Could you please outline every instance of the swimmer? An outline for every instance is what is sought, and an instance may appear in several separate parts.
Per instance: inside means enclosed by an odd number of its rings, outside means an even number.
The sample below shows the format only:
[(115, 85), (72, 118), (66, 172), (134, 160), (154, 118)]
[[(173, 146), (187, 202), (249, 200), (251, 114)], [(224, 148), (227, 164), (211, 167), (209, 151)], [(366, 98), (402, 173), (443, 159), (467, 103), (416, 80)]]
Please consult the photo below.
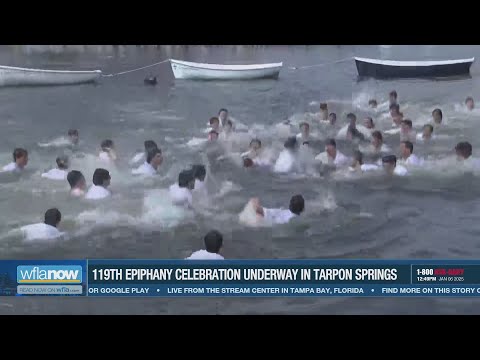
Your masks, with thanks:
[(13, 152), (13, 162), (3, 167), (1, 171), (6, 172), (18, 173), (24, 170), (24, 169), (28, 163), (28, 151), (22, 148), (16, 148)]
[(284, 150), (281, 151), (274, 165), (274, 172), (279, 173), (287, 173), (292, 171), (295, 165), (295, 153), (298, 147), (297, 137), (289, 137), (284, 144)]
[(346, 138), (347, 140), (352, 141), (358, 142), (359, 141), (363, 141), (365, 140), (365, 136), (357, 129), (355, 125), (350, 124), (347, 129)]
[(416, 166), (421, 165), (422, 161), (414, 154), (413, 153), (413, 144), (409, 141), (402, 141), (400, 145), (401, 160), (406, 164), (404, 165), (412, 165)]
[(324, 164), (333, 165), (337, 167), (347, 166), (349, 161), (347, 157), (337, 150), (336, 145), (336, 141), (333, 139), (329, 139), (326, 141), (325, 152), (318, 154), (315, 158), (315, 160), (319, 161)]
[(377, 100), (375, 99), (370, 99), (368, 103), (369, 107), (374, 109), (377, 108)]
[(25, 240), (41, 240), (56, 239), (60, 238), (63, 234), (58, 230), (58, 226), (61, 221), (61, 215), (60, 211), (56, 208), (52, 208), (47, 210), (44, 216), (44, 222), (42, 223), (33, 224), (21, 227), (20, 229), (24, 236)]
[(286, 224), (292, 219), (300, 215), (304, 211), (305, 207), (305, 203), (304, 199), (302, 195), (294, 195), (290, 200), (289, 209), (275, 209), (265, 208), (261, 206), (259, 199), (255, 198), (250, 200), (255, 208), (257, 214), (262, 217), (268, 222), (272, 224)]
[(465, 103), (466, 106), (469, 111), (472, 111), (474, 108), (474, 102), (473, 98), (469, 96), (469, 97), (466, 98)]
[(213, 130), (211, 130), (208, 135), (208, 141), (217, 141), (219, 136), (219, 133), (217, 131)]
[(379, 168), (377, 165), (373, 164), (364, 164), (363, 159), (363, 153), (357, 150), (355, 152), (354, 150), (353, 160), (351, 165), (348, 169), (353, 172), (356, 171), (360, 171), (364, 172), (374, 170), (378, 170)]
[(223, 245), (223, 236), (219, 231), (215, 230), (211, 230), (206, 234), (204, 238), (205, 250), (200, 250), (193, 253), (185, 260), (222, 260), (225, 258), (219, 253)]
[(351, 113), (350, 113), (346, 116), (348, 123), (349, 121), (350, 126), (356, 127), (356, 122), (357, 118), (355, 114)]
[(84, 176), (81, 172), (76, 170), (73, 170), (69, 172), (67, 176), (67, 180), (71, 188), (70, 193), (71, 196), (77, 197), (81, 197), (85, 195), (85, 192), (87, 187), (86, 182), (86, 180)]
[(116, 160), (117, 158), (114, 148), (114, 144), (112, 140), (108, 139), (105, 140), (101, 142), (101, 150), (99, 154), (99, 159), (106, 162), (111, 162)]
[(372, 117), (366, 117), (364, 120), (364, 125), (367, 129), (371, 130), (375, 130), (375, 125), (373, 121)]
[(320, 106), (320, 110), (319, 112), (320, 116), (320, 120), (323, 121), (327, 121), (328, 119), (329, 114), (328, 111), (328, 107), (326, 103), (321, 103)]
[(220, 121), (221, 126), (223, 127), (227, 124), (228, 118), (228, 110), (223, 108), (219, 110), (218, 114), (218, 118)]
[(458, 161), (463, 161), (468, 159), (471, 158), (472, 154), (472, 145), (468, 142), (459, 142), (455, 147), (456, 156)]
[(149, 151), (152, 149), (158, 148), (158, 147), (155, 141), (151, 140), (146, 140), (144, 143), (144, 149), (146, 149), (142, 152), (137, 153), (130, 161), (130, 164), (133, 165), (145, 160)]
[(206, 169), (204, 165), (200, 164), (197, 164), (192, 166), (191, 170), (193, 173), (195, 180), (194, 187), (194, 191), (198, 193), (199, 192), (201, 192), (206, 195), (207, 193), (205, 183), (206, 173)]
[(337, 118), (336, 113), (330, 113), (328, 119), (329, 123), (331, 126), (335, 126), (336, 124), (336, 122)]
[(403, 113), (400, 112), (400, 108), (398, 104), (393, 104), (391, 105), (390, 106), (390, 114), (392, 118), (392, 126), (394, 127), (399, 126), (401, 122), (403, 119)]
[(416, 139), (416, 134), (414, 130), (411, 128), (413, 127), (412, 122), (410, 119), (404, 119), (406, 120), (402, 120), (401, 125), (400, 137), (400, 141), (407, 141), (414, 142)]
[(394, 104), (398, 104), (397, 99), (398, 99), (398, 95), (396, 91), (394, 90), (389, 93), (389, 103), (390, 105)]
[(432, 111), (432, 116), (434, 124), (439, 125), (442, 123), (443, 116), (442, 111), (442, 110), (437, 108)]
[(79, 134), (78, 130), (74, 129), (70, 129), (69, 131), (68, 129), (68, 135), (69, 141), (70, 141), (72, 145), (78, 145), (79, 139)]
[(163, 163), (163, 158), (161, 150), (157, 148), (153, 148), (148, 151), (147, 157), (145, 162), (136, 169), (132, 170), (132, 175), (142, 175), (151, 176), (156, 175), (159, 167)]
[(216, 117), (211, 117), (209, 121), (210, 129), (207, 131), (216, 131), (218, 134), (220, 131), (220, 122), (218, 118)]
[(383, 142), (383, 136), (381, 132), (379, 131), (375, 131), (372, 133), (371, 146), (371, 150), (372, 152), (377, 154), (383, 152), (387, 152), (391, 151), (389, 147)]
[(404, 176), (408, 174), (408, 172), (406, 168), (400, 165), (397, 165), (397, 159), (395, 155), (387, 155), (382, 158), (382, 160), (383, 168), (388, 175), (393, 175)]
[(184, 170), (179, 174), (177, 183), (170, 185), (169, 192), (173, 205), (192, 207), (192, 191), (195, 187), (195, 178), (194, 174), (192, 170)]
[(256, 157), (260, 154), (262, 145), (260, 140), (256, 138), (254, 139), (252, 139), (249, 145), (249, 150), (241, 154), (241, 157), (249, 157), (254, 158)]
[(299, 125), (300, 131), (300, 133), (296, 135), (297, 139), (298, 140), (302, 142), (302, 143), (309, 140), (310, 132), (310, 127), (309, 123), (305, 122), (301, 122)]
[(56, 160), (57, 168), (49, 170), (48, 172), (42, 174), (41, 176), (42, 178), (46, 178), (52, 180), (65, 180), (67, 177), (67, 170), (69, 166), (69, 161), (67, 156), (61, 156), (56, 158)]
[(223, 125), (223, 130), (220, 136), (223, 140), (227, 140), (234, 131), (233, 123), (231, 120), (227, 120), (224, 126)]
[(106, 188), (110, 185), (111, 179), (110, 173), (105, 169), (101, 168), (97, 168), (93, 175), (93, 184), (90, 188), (85, 196), (85, 199), (94, 200), (103, 199), (109, 197), (112, 193)]
[(417, 141), (420, 141), (427, 142), (431, 140), (435, 139), (435, 135), (433, 135), (434, 127), (430, 124), (426, 124), (423, 126), (422, 133), (417, 134)]

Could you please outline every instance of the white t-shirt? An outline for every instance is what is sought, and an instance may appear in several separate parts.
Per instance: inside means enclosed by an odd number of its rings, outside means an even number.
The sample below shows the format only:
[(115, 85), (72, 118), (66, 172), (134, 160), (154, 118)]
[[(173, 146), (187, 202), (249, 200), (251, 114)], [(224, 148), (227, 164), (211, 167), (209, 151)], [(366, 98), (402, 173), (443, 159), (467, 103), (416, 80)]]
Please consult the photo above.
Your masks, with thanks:
[(47, 172), (42, 174), (41, 177), (44, 178), (52, 180), (66, 180), (67, 176), (67, 172), (68, 171), (56, 168), (54, 169), (52, 169)]
[(205, 250), (200, 250), (195, 252), (190, 256), (185, 259), (188, 260), (224, 260), (224, 258), (222, 255), (215, 253), (211, 253)]
[(172, 185), (171, 185), (169, 189), (169, 193), (173, 204), (175, 205), (184, 206), (192, 206), (192, 195), (190, 190), (186, 188), (182, 187), (180, 187), (177, 183)]
[(21, 227), (20, 229), (24, 235), (24, 239), (28, 241), (35, 240), (42, 240), (55, 239), (61, 237), (63, 234), (56, 227), (42, 223), (36, 223), (38, 224), (33, 224)]
[(2, 171), (7, 172), (21, 172), (23, 169), (17, 166), (18, 165), (14, 162), (11, 163), (7, 165), (2, 168)]
[(408, 173), (407, 169), (401, 165), (399, 165), (397, 164), (394, 170), (394, 175), (401, 176), (406, 176)]
[(78, 188), (75, 188), (70, 191), (70, 195), (76, 197), (81, 197), (85, 195), (85, 193), (82, 189)]
[(434, 140), (436, 139), (436, 135), (432, 134), (430, 138), (431, 139), (426, 139), (423, 137), (423, 133), (418, 133), (416, 137), (417, 141), (423, 142), (427, 141)]
[(132, 172), (132, 174), (137, 175), (143, 175), (152, 176), (157, 174), (157, 172), (154, 167), (150, 164), (146, 162), (143, 163), (145, 164), (140, 165), (137, 169), (133, 169)]
[(199, 194), (206, 195), (207, 195), (207, 189), (204, 181), (200, 181), (199, 179), (195, 179), (194, 192)]
[(405, 160), (405, 164), (408, 165), (418, 166), (422, 164), (422, 160), (418, 158), (415, 154), (412, 154)]
[(277, 159), (274, 166), (274, 172), (279, 173), (287, 173), (292, 171), (294, 167), (295, 163), (295, 158), (291, 151), (287, 149), (283, 149), (285, 150), (282, 150)]
[(337, 166), (338, 167), (348, 165), (350, 159), (337, 150), (335, 159), (331, 158), (327, 153), (328, 152), (323, 152), (319, 154), (315, 157), (315, 160), (321, 161), (323, 163)]
[(85, 196), (86, 199), (93, 200), (103, 199), (111, 195), (111, 192), (107, 189), (102, 186), (92, 185)]
[(365, 172), (369, 171), (372, 171), (379, 170), (379, 166), (374, 164), (362, 164), (361, 167), (361, 171)]
[(264, 215), (264, 219), (268, 222), (274, 224), (284, 224), (288, 223), (291, 219), (297, 216), (297, 215), (293, 213), (288, 209), (273, 209), (263, 208)]

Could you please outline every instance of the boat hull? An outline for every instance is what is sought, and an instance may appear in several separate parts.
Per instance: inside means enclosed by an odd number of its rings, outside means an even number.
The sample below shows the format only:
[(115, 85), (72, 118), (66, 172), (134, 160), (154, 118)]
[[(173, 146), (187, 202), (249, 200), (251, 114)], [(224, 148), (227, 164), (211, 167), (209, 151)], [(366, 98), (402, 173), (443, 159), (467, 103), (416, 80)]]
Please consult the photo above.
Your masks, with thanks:
[(397, 62), (391, 61), (383, 63), (379, 61), (376, 63), (366, 61), (355, 58), (358, 75), (362, 77), (370, 77), (383, 79), (392, 78), (433, 78), (459, 76), (470, 75), (470, 68), (474, 61), (474, 59), (470, 59), (463, 61), (453, 61), (449, 63), (445, 61), (439, 62)]
[(0, 66), (0, 86), (43, 86), (70, 85), (94, 82), (99, 79), (102, 74), (101, 70), (89, 71), (73, 71), (47, 70), (20, 68), (14, 67)]
[(203, 80), (241, 80), (264, 79), (278, 79), (283, 63), (255, 65), (227, 65), (205, 64), (177, 61), (171, 60), (171, 65), (173, 73), (176, 79)]

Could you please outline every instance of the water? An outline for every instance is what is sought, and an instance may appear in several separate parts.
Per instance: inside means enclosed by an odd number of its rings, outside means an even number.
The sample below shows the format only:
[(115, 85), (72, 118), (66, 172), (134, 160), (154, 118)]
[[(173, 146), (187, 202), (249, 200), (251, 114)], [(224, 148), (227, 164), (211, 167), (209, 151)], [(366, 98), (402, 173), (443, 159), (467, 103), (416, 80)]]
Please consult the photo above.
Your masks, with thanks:
[[(119, 72), (170, 58), (216, 63), (267, 62), (284, 61), (285, 66), (278, 81), (233, 82), (202, 82), (174, 81), (168, 64), (115, 78), (105, 78), (99, 84), (66, 87), (1, 89), (0, 106), (0, 161), (2, 165), (11, 161), (11, 150), (18, 145), (27, 148), (30, 154), (29, 173), (19, 178), (0, 177), (0, 255), (1, 259), (124, 258), (182, 258), (203, 247), (202, 236), (213, 227), (224, 233), (224, 255), (228, 258), (472, 258), (480, 258), (479, 233), (480, 187), (476, 175), (462, 169), (448, 158), (457, 142), (467, 140), (473, 144), (474, 156), (478, 153), (480, 111), (468, 113), (463, 109), (464, 98), (477, 95), (480, 83), (477, 64), (472, 67), (472, 78), (447, 81), (410, 80), (357, 82), (354, 61), (293, 71), (287, 68), (330, 62), (356, 55), (406, 60), (417, 59), (465, 58), (480, 55), (479, 46), (370, 46), (174, 47), (99, 47), (43, 50), (36, 47), (0, 47), (0, 64), (43, 68), (100, 69), (107, 73)], [(216, 161), (222, 150), (191, 146), (193, 138), (204, 138), (205, 123), (224, 106), (234, 119), (261, 132), (262, 141), (278, 150), (282, 145), (272, 137), (272, 126), (288, 118), (298, 121), (308, 112), (316, 112), (319, 102), (328, 101), (330, 110), (337, 112), (339, 124), (345, 124), (345, 114), (353, 110), (360, 120), (368, 113), (368, 99), (374, 97), (384, 104), (391, 89), (397, 90), (403, 111), (418, 131), (435, 107), (442, 107), (445, 125), (438, 132), (441, 138), (432, 149), (417, 145), (413, 151), (432, 160), (427, 169), (402, 180), (368, 179), (351, 180), (323, 178), (318, 175), (290, 177), (270, 174), (259, 171), (248, 172), (228, 160)], [(477, 313), (479, 301), (470, 299), (224, 299), (117, 299), (3, 298), (0, 313), (11, 314), (49, 313), (60, 314), (151, 314), (198, 313), (205, 314), (436, 313)], [(66, 134), (69, 128), (78, 128), (86, 157), (73, 162), (72, 167), (82, 170), (89, 181), (96, 166), (94, 159), (102, 139), (111, 138), (115, 142), (119, 158), (124, 159), (112, 173), (113, 198), (97, 205), (72, 200), (67, 196), (68, 185), (43, 181), (38, 174), (55, 166), (55, 157), (62, 152), (61, 148), (38, 146)], [(215, 193), (200, 214), (174, 211), (164, 201), (164, 190), (173, 182), (181, 169), (209, 159), (209, 186)], [(286, 206), (293, 193), (302, 193), (307, 200), (306, 212), (296, 224), (272, 228), (248, 228), (238, 223), (238, 215), (250, 197), (259, 196), (265, 206)], [(46, 209), (57, 206), (63, 214), (62, 229), (71, 233), (68, 241), (49, 245), (24, 243), (4, 235), (19, 226), (40, 221)], [(155, 140), (163, 150), (165, 160), (157, 179), (146, 181), (130, 176), (128, 162), (148, 138)], [(388, 129), (391, 122), (380, 114), (372, 114), (378, 128)], [(250, 134), (232, 146), (232, 151), (243, 152), (250, 138)], [(386, 143), (398, 154), (398, 136), (386, 136)], [(144, 86), (143, 78), (157, 74), (158, 86)], [(339, 150), (347, 154), (352, 150), (342, 143)]]

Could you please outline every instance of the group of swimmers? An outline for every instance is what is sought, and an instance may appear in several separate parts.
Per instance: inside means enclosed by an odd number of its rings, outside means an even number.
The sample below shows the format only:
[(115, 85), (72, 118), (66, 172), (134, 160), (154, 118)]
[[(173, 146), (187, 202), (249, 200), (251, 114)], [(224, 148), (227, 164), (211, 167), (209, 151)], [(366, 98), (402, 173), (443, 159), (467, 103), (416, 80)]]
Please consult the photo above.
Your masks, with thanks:
[[(332, 137), (325, 140), (325, 151), (313, 158), (318, 163), (336, 169), (345, 168), (352, 172), (365, 172), (383, 169), (386, 174), (403, 176), (408, 174), (407, 167), (421, 164), (421, 160), (412, 152), (416, 141), (428, 142), (434, 139), (433, 132), (434, 126), (442, 123), (443, 114), (440, 109), (434, 109), (432, 113), (433, 124), (424, 124), (421, 134), (415, 134), (411, 120), (405, 119), (397, 101), (397, 93), (393, 90), (389, 95), (389, 108), (393, 127), (398, 129), (400, 136), (400, 147), (401, 159), (391, 153), (391, 149), (383, 142), (382, 132), (376, 130), (374, 120), (370, 117), (366, 117), (362, 125), (357, 126), (356, 114), (350, 113), (346, 116), (348, 124), (344, 135), (344, 140), (351, 141), (356, 147), (351, 158), (337, 150), (337, 141)], [(250, 140), (249, 149), (241, 155), (244, 168), (260, 167), (270, 169), (277, 173), (286, 173), (295, 171), (297, 153), (300, 147), (309, 147), (313, 139), (310, 133), (310, 124), (303, 120), (299, 125), (300, 133), (287, 139), (275, 162), (265, 155), (260, 138)], [(69, 170), (69, 160), (67, 156), (60, 156), (56, 159), (57, 167), (42, 174), (42, 178), (53, 180), (66, 180), (70, 186), (70, 194), (75, 197), (83, 197), (88, 200), (98, 200), (108, 198), (111, 194), (109, 187), (111, 179), (110, 172), (103, 167), (95, 169), (92, 180), (92, 185), (87, 191), (87, 181), (80, 170)], [(169, 194), (173, 205), (192, 208), (192, 191), (205, 192), (206, 169), (204, 165), (198, 164), (179, 173), (177, 181), (169, 187)], [(249, 201), (257, 216), (272, 224), (285, 224), (302, 213), (305, 208), (305, 201), (302, 195), (295, 195), (291, 197), (288, 209), (274, 209), (263, 207), (259, 199), (255, 198)], [(146, 140), (144, 144), (144, 151), (134, 156), (130, 165), (142, 163), (131, 171), (133, 175), (154, 176), (163, 162), (162, 151), (153, 140)], [(59, 209), (53, 208), (46, 211), (43, 223), (24, 226), (22, 230), (27, 238), (56, 238), (64, 235), (57, 229), (62, 217)], [(212, 142), (228, 138), (234, 131), (234, 122), (229, 118), (228, 109), (220, 109), (217, 117), (210, 118), (207, 141)], [(188, 259), (224, 259), (219, 253), (223, 243), (223, 237), (217, 230), (211, 230), (204, 238), (206, 250), (197, 251)], [(16, 148), (13, 152), (13, 162), (3, 167), (3, 172), (21, 172), (28, 163), (28, 151), (22, 148)], [(108, 164), (115, 163), (117, 158), (113, 141), (109, 139), (102, 141), (98, 159)], [(319, 121), (336, 127), (337, 117), (336, 113), (329, 113), (327, 103), (320, 104)], [(469, 142), (459, 142), (455, 148), (457, 158), (464, 161), (472, 157), (472, 146)], [(78, 130), (72, 129), (68, 131), (69, 142), (74, 146), (78, 145), (79, 135)], [(366, 151), (380, 156), (377, 162), (364, 163), (364, 155)], [(465, 102), (467, 109), (473, 110), (474, 104), (472, 97), (468, 97)], [(369, 108), (375, 109), (379, 104), (373, 99), (369, 101)], [(385, 133), (393, 134), (398, 131), (387, 130)], [(369, 146), (363, 146), (368, 141)]]

